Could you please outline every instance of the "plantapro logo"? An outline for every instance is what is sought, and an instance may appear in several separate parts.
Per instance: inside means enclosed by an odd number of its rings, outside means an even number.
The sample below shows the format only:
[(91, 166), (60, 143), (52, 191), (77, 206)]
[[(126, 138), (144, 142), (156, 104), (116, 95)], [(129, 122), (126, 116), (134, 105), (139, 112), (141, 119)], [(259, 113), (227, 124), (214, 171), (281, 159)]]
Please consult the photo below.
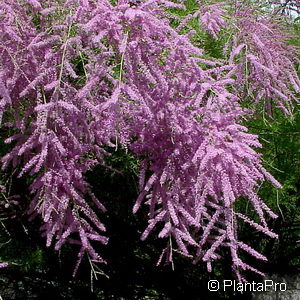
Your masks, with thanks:
[(287, 286), (285, 282), (281, 283), (275, 282), (272, 280), (265, 280), (262, 282), (256, 283), (258, 282), (238, 282), (234, 280), (224, 280), (219, 282), (218, 280), (210, 280), (208, 283), (208, 290), (212, 292), (220, 291), (221, 290), (225, 292), (225, 291), (232, 290), (235, 292), (243, 293), (244, 292), (261, 292), (274, 291), (278, 291), (282, 292), (287, 290)]

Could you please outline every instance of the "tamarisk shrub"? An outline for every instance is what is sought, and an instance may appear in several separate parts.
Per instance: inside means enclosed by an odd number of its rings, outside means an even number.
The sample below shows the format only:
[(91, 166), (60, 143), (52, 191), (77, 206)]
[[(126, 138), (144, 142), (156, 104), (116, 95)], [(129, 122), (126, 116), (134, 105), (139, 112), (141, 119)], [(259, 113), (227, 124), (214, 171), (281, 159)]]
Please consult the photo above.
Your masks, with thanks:
[[(286, 44), (290, 34), (283, 35), (283, 26), (273, 17), (260, 15), (255, 8), (244, 9), (242, 6), (236, 13), (235, 23), (238, 29), (232, 41), (233, 46), (233, 50), (230, 55), (229, 62), (232, 63), (236, 60), (236, 68), (237, 84), (244, 82), (245, 89), (241, 95), (241, 97), (249, 96), (253, 98), (256, 104), (264, 100), (267, 113), (271, 116), (271, 111), (274, 106), (279, 108), (289, 116), (293, 109), (292, 100), (298, 101), (295, 93), (300, 93), (300, 81), (294, 68), (294, 64), (299, 61), (294, 47)], [(245, 54), (237, 58), (242, 50)]]
[[(94, 196), (83, 174), (97, 164), (105, 165), (104, 157), (108, 155), (107, 147), (122, 147), (131, 152), (142, 162), (139, 181), (140, 192), (132, 211), (137, 212), (143, 204), (149, 207), (149, 223), (141, 238), (145, 240), (151, 232), (158, 230), (158, 238), (166, 238), (166, 246), (162, 251), (158, 262), (172, 262), (174, 251), (192, 259), (194, 263), (204, 261), (211, 272), (213, 262), (220, 258), (219, 249), (223, 247), (230, 249), (233, 270), (240, 281), (245, 280), (242, 270), (249, 270), (263, 274), (239, 258), (242, 250), (261, 260), (268, 259), (241, 241), (238, 235), (238, 219), (271, 237), (277, 237), (268, 227), (267, 219), (277, 217), (257, 195), (257, 186), (266, 179), (279, 189), (280, 185), (262, 166), (260, 155), (253, 149), (261, 146), (256, 135), (249, 134), (240, 121), (252, 112), (242, 108), (238, 86), (248, 87), (258, 103), (276, 94), (276, 104), (288, 114), (291, 110), (291, 102), (299, 88), (299, 80), (293, 68), (292, 47), (285, 46), (286, 40), (270, 19), (254, 23), (251, 11), (238, 6), (230, 25), (222, 16), (230, 6), (229, 2), (206, 6), (200, 3), (199, 11), (183, 19), (178, 28), (171, 28), (167, 9), (185, 9), (185, 4), (162, 0), (150, 0), (134, 3), (121, 0), (114, 5), (105, 0), (94, 1), (84, 0), (49, 1), (27, 0), (14, 1), (4, 0), (0, 3), (0, 85), (2, 126), (12, 129), (15, 133), (6, 139), (7, 144), (13, 142), (13, 149), (2, 158), (3, 168), (11, 164), (20, 170), (19, 175), (29, 174), (32, 178), (30, 189), (33, 195), (28, 211), (32, 217), (41, 216), (44, 223), (41, 229), (47, 240), (47, 247), (54, 243), (57, 251), (66, 242), (78, 244), (80, 248), (75, 273), (85, 253), (95, 262), (106, 263), (95, 249), (95, 241), (106, 244), (105, 227), (95, 209), (105, 212), (105, 206)], [(189, 18), (200, 17), (204, 29), (217, 38), (222, 28), (238, 27), (228, 48), (230, 53), (228, 61), (203, 59), (204, 52), (189, 41), (194, 31), (179, 34), (181, 28), (187, 25)], [(258, 216), (256, 221), (236, 210), (235, 204), (238, 198), (248, 199)], [(250, 26), (250, 35), (245, 33)], [(246, 71), (245, 64), (251, 65)]]

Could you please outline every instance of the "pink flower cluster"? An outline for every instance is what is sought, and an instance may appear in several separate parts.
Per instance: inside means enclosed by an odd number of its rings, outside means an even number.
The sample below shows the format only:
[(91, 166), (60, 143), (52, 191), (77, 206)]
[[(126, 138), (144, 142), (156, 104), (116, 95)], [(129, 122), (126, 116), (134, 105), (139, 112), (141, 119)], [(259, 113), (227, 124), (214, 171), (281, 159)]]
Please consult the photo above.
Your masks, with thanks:
[(209, 33), (216, 39), (218, 39), (218, 33), (221, 29), (226, 27), (226, 22), (223, 16), (226, 12), (222, 7), (221, 9), (222, 5), (226, 5), (226, 2), (217, 2), (217, 3), (210, 5), (203, 5), (201, 8), (201, 15), (200, 19), (204, 30), (205, 30)]
[(0, 268), (4, 268), (8, 266), (10, 264), (6, 263), (0, 263)]

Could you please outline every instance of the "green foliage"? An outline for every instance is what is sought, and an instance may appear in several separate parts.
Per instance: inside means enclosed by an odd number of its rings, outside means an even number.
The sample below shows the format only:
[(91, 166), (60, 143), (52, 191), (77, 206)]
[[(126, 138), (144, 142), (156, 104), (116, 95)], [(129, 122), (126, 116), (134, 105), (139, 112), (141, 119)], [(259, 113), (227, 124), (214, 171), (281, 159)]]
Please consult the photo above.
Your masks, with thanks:
[(274, 231), (279, 234), (279, 239), (265, 244), (265, 250), (270, 258), (270, 264), (274, 266), (273, 271), (280, 272), (288, 272), (295, 271), (300, 268), (300, 246), (299, 242), (300, 238), (300, 114), (297, 110), (292, 118), (288, 119), (279, 112), (274, 112), (274, 119), (267, 117), (263, 117), (252, 120), (247, 123), (252, 132), (260, 135), (263, 146), (261, 152), (265, 161), (266, 168), (270, 170), (282, 185), (282, 189), (277, 191), (266, 184), (260, 187), (260, 196), (270, 208), (277, 213), (279, 217), (274, 223)]

